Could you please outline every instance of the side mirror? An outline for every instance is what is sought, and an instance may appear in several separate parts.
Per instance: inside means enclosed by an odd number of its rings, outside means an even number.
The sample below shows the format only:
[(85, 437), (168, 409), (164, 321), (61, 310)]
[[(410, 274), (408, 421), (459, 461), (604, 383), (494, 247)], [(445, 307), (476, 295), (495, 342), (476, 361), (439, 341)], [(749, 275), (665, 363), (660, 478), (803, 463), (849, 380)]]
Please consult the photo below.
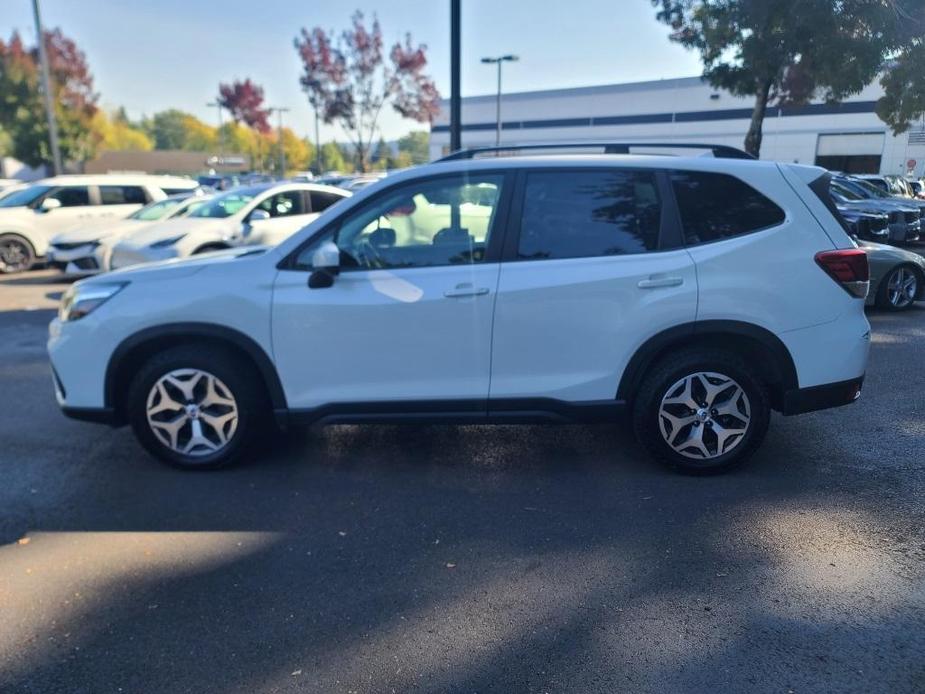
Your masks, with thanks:
[(335, 276), (339, 273), (340, 259), (340, 250), (334, 242), (326, 241), (312, 254), (312, 263), (313, 271), (309, 277), (308, 284), (309, 288), (314, 289), (328, 288), (333, 285)]
[(39, 208), (44, 212), (48, 212), (52, 210), (58, 209), (62, 207), (61, 201), (57, 199), (52, 197), (48, 197), (43, 200)]
[(268, 220), (270, 219), (270, 215), (267, 211), (260, 209), (253, 209), (247, 217), (247, 222), (250, 224), (256, 222)]

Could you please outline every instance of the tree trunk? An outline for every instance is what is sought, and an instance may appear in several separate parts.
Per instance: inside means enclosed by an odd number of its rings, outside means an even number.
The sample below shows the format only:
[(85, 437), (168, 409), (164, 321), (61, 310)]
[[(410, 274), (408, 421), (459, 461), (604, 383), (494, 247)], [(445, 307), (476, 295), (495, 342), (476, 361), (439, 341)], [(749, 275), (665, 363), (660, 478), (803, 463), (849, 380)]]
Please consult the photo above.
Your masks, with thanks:
[(745, 138), (744, 145), (745, 151), (757, 158), (759, 158), (763, 134), (763, 123), (765, 116), (771, 88), (773, 82), (769, 80), (761, 84), (757, 93), (754, 107), (748, 132)]

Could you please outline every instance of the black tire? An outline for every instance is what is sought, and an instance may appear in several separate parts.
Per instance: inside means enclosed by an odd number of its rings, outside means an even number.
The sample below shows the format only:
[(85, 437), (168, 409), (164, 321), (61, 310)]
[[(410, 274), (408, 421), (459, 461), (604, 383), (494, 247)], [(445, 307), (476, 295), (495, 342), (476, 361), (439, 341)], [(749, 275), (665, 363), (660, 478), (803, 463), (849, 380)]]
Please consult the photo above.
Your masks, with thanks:
[(28, 271), (35, 265), (36, 259), (35, 251), (31, 243), (24, 237), (13, 233), (0, 233), (0, 274), (13, 274)]
[(889, 292), (889, 285), (892, 278), (901, 270), (913, 273), (918, 284), (917, 290), (917, 294), (921, 292), (921, 286), (925, 279), (920, 271), (912, 265), (908, 264), (902, 264), (893, 268), (882, 278), (878, 287), (875, 299), (875, 304), (878, 309), (895, 312), (909, 310), (914, 306), (915, 302), (914, 298), (904, 305), (894, 305), (890, 299)]
[[(769, 424), (770, 404), (767, 389), (755, 369), (751, 367), (737, 354), (720, 349), (706, 348), (691, 348), (681, 350), (659, 361), (649, 369), (634, 400), (632, 409), (633, 427), (639, 441), (654, 458), (681, 472), (696, 474), (715, 474), (724, 472), (744, 462), (757, 448), (764, 438)], [(662, 402), (683, 378), (702, 372), (720, 374), (735, 381), (743, 390), (750, 406), (750, 418), (743, 434), (729, 439), (724, 447), (727, 452), (708, 458), (696, 458), (679, 452), (669, 444), (662, 432), (663, 421), (660, 413)], [(717, 449), (715, 434), (705, 434), (715, 426), (712, 418), (702, 424), (698, 421), (687, 429), (690, 434), (695, 426), (704, 426), (703, 437), (713, 436), (715, 440), (711, 453), (715, 454)], [(723, 415), (719, 415), (716, 422), (738, 426), (735, 420), (731, 422)]]
[[(139, 442), (152, 454), (164, 462), (185, 469), (210, 469), (225, 466), (239, 458), (250, 446), (269, 419), (269, 408), (263, 387), (252, 366), (233, 352), (209, 344), (190, 344), (171, 348), (154, 356), (142, 365), (131, 382), (128, 393), (127, 410), (129, 422)], [(160, 439), (149, 422), (147, 411), (149, 397), (159, 380), (166, 375), (179, 370), (198, 370), (217, 378), (221, 388), (230, 394), (236, 406), (237, 416), (236, 426), (220, 449), (210, 453), (186, 454), (172, 448)], [(184, 436), (189, 443), (191, 426), (188, 422), (177, 436), (179, 442)], [(172, 410), (164, 413), (169, 419), (172, 414)]]

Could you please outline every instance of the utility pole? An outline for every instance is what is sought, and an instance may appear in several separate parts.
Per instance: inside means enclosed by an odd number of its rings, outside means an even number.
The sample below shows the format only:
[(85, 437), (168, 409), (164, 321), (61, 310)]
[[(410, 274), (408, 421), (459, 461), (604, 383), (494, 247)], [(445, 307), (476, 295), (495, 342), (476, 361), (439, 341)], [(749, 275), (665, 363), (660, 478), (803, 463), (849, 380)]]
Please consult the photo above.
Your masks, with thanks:
[(283, 145), (283, 113), (291, 110), (290, 108), (280, 107), (270, 107), (269, 110), (271, 114), (274, 112), (278, 113), (278, 134), (279, 156), (280, 178), (285, 178), (286, 165), (284, 148)]
[(480, 59), (483, 64), (497, 64), (497, 81), (496, 104), (496, 146), (500, 145), (502, 125), (501, 112), (502, 76), (502, 63), (507, 62), (515, 62), (519, 60), (519, 57), (515, 55), (506, 55), (493, 58), (487, 57)]
[(208, 107), (213, 107), (217, 108), (218, 114), (219, 157), (221, 165), (225, 157), (224, 136), (223, 130), (222, 113), (223, 106), (218, 99), (205, 105)]
[(32, 0), (33, 10), (41, 69), (41, 79), (49, 131), (50, 146), (52, 155), (53, 174), (63, 174), (63, 169), (59, 144), (57, 125), (54, 108), (54, 99), (51, 89), (50, 73), (44, 32), (42, 24), (38, 0)]
[(461, 32), (461, 0), (451, 0), (451, 85), (450, 108), (450, 152), (461, 150)]
[(315, 146), (316, 150), (315, 157), (315, 164), (318, 177), (322, 175), (322, 162), (321, 153), (320, 130), (320, 119), (318, 107), (313, 105), (315, 125)]

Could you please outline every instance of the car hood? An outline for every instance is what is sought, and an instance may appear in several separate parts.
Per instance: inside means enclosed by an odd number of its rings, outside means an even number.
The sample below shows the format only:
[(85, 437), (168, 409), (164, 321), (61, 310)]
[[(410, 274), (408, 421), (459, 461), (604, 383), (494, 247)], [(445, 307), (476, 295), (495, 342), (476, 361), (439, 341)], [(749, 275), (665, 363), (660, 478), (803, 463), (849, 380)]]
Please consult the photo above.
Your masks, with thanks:
[(223, 236), (230, 234), (238, 222), (230, 218), (222, 219), (196, 218), (178, 218), (150, 224), (132, 233), (123, 240), (128, 244), (138, 247), (145, 247), (160, 241), (192, 233), (213, 233)]
[(881, 261), (902, 262), (907, 262), (916, 265), (925, 269), (925, 257), (913, 252), (894, 246), (872, 242), (863, 241), (858, 243), (859, 247), (866, 251), (871, 262), (873, 263)]
[(863, 200), (840, 202), (839, 205), (848, 208), (860, 211), (866, 211), (883, 212), (887, 213), (895, 211), (905, 211), (912, 212), (919, 211), (919, 207), (915, 205), (910, 205), (898, 200), (878, 199), (871, 198)]
[(9, 223), (24, 222), (28, 222), (35, 218), (36, 212), (30, 208), (26, 207), (12, 207), (8, 208), (0, 208), (0, 221)]
[(122, 236), (129, 234), (149, 224), (149, 222), (127, 219), (119, 219), (115, 220), (101, 220), (97, 222), (82, 225), (65, 231), (52, 238), (51, 243), (56, 244), (64, 243), (68, 244), (97, 241), (103, 238), (117, 235)]
[(167, 260), (136, 265), (112, 271), (106, 274), (105, 278), (110, 280), (129, 281), (141, 280), (146, 281), (151, 281), (174, 278), (195, 273), (208, 266), (236, 261), (240, 258), (249, 257), (261, 257), (273, 248), (269, 246), (247, 246), (199, 254), (191, 257)]

